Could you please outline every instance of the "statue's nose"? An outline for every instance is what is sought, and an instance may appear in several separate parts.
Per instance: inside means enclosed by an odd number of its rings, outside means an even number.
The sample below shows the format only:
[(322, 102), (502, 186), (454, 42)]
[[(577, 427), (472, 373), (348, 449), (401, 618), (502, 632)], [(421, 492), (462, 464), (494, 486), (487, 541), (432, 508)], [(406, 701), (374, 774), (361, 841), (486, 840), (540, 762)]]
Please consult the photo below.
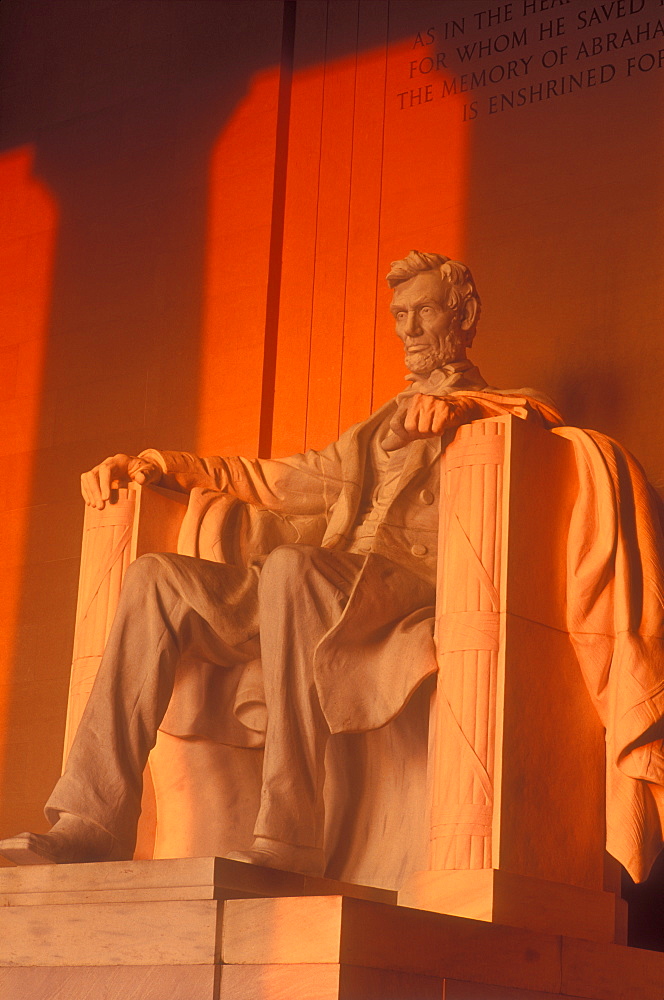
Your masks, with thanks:
[(418, 313), (414, 311), (409, 314), (406, 326), (406, 335), (411, 337), (421, 335), (421, 327), (419, 320)]

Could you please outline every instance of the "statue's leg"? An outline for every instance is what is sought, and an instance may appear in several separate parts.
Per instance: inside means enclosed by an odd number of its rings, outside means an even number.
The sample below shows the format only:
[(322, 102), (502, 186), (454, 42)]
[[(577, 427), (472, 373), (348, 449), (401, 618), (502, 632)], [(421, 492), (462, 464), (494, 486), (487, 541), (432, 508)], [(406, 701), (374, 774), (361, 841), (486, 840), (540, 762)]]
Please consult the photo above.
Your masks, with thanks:
[[(171, 696), (177, 664), (183, 655), (197, 654), (208, 661), (230, 665), (251, 657), (235, 649), (257, 632), (257, 572), (171, 554), (154, 554), (141, 557), (128, 568), (119, 604), (99, 672), (70, 753), (66, 769), (45, 806), (46, 817), (56, 826), (45, 836), (28, 835), (26, 862), (47, 861), (97, 860), (132, 857), (141, 799), (143, 770)], [(21, 864), (20, 838), (12, 838), (17, 844), (0, 843), (0, 853)]]
[(321, 875), (325, 866), (323, 848), (324, 817), (323, 796), (325, 747), (330, 732), (321, 709), (313, 675), (314, 650), (322, 637), (339, 620), (365, 558), (361, 556), (293, 544), (275, 549), (264, 563), (259, 585), (259, 610), (261, 653), (267, 710), (267, 722), (261, 803), (254, 832), (255, 839), (252, 851), (235, 853), (233, 857), (277, 867)]

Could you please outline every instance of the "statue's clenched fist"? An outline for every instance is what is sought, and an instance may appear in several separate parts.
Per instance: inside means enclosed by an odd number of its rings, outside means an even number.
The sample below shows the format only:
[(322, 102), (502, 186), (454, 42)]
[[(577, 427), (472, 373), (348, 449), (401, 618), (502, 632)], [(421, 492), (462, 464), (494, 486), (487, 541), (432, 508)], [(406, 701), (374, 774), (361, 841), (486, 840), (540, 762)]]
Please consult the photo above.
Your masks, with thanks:
[(126, 485), (130, 480), (141, 485), (157, 482), (162, 474), (161, 468), (154, 462), (148, 459), (124, 454), (118, 454), (109, 457), (89, 471), (81, 475), (81, 491), (86, 504), (102, 510), (109, 497), (113, 487)]
[(390, 429), (382, 443), (384, 451), (393, 451), (418, 438), (442, 435), (445, 430), (456, 427), (484, 415), (475, 399), (464, 398), (460, 393), (442, 398), (416, 393), (403, 399), (390, 423)]

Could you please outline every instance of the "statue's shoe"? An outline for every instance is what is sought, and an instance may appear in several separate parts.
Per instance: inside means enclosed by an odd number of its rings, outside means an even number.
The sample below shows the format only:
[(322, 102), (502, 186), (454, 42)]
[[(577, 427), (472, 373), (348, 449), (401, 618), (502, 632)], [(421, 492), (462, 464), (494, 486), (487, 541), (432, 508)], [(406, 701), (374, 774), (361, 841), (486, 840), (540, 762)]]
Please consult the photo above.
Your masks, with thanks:
[(238, 851), (230, 852), (224, 856), (230, 860), (234, 860), (273, 869), (311, 876), (323, 876), (325, 868), (325, 858), (322, 849), (294, 846), (270, 840), (269, 846), (254, 844), (253, 848), (246, 851)]
[(119, 850), (119, 846), (113, 837), (103, 829), (69, 814), (61, 814), (60, 818), (48, 834), (36, 834), (28, 832), (0, 841), (0, 855), (16, 865), (65, 864), (127, 859)]
[(48, 834), (42, 835), (26, 832), (13, 837), (0, 841), (0, 856), (12, 862), (16, 865), (38, 865), (64, 863), (69, 859), (62, 858), (62, 846), (59, 840), (55, 842)]

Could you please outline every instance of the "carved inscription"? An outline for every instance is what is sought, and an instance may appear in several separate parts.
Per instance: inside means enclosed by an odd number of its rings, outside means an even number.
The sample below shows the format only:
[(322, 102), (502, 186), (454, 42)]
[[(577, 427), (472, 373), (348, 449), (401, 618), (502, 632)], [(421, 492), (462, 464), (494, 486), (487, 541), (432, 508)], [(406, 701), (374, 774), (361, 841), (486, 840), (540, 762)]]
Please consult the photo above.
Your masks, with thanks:
[(587, 5), (574, 0), (510, 0), (423, 27), (414, 34), (403, 86), (394, 95), (401, 112), (443, 100), (454, 104), (462, 121), (471, 122), (481, 116), (497, 115), (612, 84), (621, 79), (635, 78), (664, 68), (664, 0), (611, 0)]

